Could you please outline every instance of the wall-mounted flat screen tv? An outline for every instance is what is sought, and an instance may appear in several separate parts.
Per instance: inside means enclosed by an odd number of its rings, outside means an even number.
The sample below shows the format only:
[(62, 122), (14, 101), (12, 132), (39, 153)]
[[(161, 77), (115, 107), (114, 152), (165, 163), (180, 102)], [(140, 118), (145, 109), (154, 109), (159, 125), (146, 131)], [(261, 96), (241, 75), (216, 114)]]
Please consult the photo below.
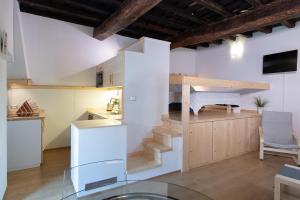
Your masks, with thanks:
[(298, 50), (294, 50), (290, 51), (273, 54), (263, 56), (263, 74), (278, 73), (284, 72), (288, 72), (297, 71), (297, 64)]

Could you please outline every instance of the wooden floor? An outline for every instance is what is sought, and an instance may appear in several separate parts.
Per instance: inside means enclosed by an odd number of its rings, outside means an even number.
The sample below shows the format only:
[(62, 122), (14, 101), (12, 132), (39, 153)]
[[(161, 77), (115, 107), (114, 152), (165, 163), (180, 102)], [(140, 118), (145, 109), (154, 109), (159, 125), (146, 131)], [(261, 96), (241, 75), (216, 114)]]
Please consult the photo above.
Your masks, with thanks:
[[(154, 180), (173, 183), (187, 187), (198, 191), (216, 200), (273, 200), (273, 184), (274, 176), (283, 164), (288, 163), (293, 164), (292, 159), (275, 156), (266, 155), (264, 161), (258, 160), (258, 152), (254, 152), (238, 157), (192, 170), (183, 174), (179, 173), (174, 173), (155, 178)], [(64, 170), (69, 166), (69, 158), (70, 154), (69, 149), (60, 149), (56, 150), (45, 151), (44, 156), (44, 163), (42, 167), (10, 173), (8, 176), (8, 187), (6, 200), (57, 200), (61, 198), (63, 174)], [(287, 199), (291, 200), (300, 199), (300, 192), (292, 188), (284, 188), (284, 193), (289, 193), (289, 196), (283, 194), (283, 199)]]
[(63, 148), (65, 149), (49, 150), (44, 152), (44, 162), (41, 167), (24, 170), (13, 172), (8, 174), (8, 183), (6, 200), (57, 200), (61, 199), (63, 179), (63, 174), (65, 169), (69, 167), (70, 155), (70, 148)]

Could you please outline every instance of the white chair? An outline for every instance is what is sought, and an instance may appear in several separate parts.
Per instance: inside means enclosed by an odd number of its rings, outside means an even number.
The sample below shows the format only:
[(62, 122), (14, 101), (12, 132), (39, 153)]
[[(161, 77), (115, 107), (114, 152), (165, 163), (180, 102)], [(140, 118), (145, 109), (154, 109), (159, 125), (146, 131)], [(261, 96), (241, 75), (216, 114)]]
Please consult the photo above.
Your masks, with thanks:
[(285, 164), (280, 170), (276, 176), (275, 175), (274, 188), (274, 200), (280, 200), (281, 192), (281, 185), (285, 185), (293, 187), (300, 189), (300, 168), (295, 166)]
[(293, 132), (292, 119), (292, 113), (286, 112), (277, 112), (265, 111), (262, 115), (262, 125), (259, 129), (260, 139), (260, 150), (259, 157), (262, 161), (264, 158), (264, 151), (281, 153), (286, 154), (291, 154), (297, 164), (300, 165), (300, 140), (296, 138)]

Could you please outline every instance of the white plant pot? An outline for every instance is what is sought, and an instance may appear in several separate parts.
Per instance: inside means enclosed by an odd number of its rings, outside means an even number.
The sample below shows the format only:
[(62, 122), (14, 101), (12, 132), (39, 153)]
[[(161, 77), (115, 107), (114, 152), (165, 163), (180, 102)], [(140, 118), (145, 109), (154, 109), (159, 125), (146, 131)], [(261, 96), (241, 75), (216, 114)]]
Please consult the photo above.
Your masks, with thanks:
[(257, 107), (257, 110), (258, 114), (262, 115), (261, 114), (263, 113), (264, 107)]

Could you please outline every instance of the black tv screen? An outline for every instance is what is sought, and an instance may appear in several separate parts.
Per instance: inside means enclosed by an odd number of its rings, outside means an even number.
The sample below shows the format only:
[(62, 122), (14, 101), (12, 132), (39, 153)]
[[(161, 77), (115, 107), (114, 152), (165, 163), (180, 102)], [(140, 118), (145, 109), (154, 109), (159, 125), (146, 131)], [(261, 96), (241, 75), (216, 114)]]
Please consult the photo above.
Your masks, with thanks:
[(263, 74), (276, 73), (284, 72), (288, 72), (297, 71), (297, 64), (298, 50), (293, 50), (291, 51), (290, 51), (279, 53), (267, 55), (266, 54), (263, 58)]

